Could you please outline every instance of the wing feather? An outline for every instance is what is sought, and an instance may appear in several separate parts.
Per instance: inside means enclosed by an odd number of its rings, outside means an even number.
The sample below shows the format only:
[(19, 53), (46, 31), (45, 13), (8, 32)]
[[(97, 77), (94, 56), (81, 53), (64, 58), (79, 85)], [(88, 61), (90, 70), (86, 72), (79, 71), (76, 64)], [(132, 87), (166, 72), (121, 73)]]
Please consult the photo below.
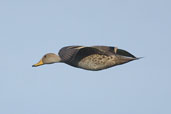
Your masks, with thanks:
[(80, 50), (78, 48), (83, 46), (66, 46), (68, 47), (64, 47), (58, 52), (60, 53), (58, 53), (62, 60), (62, 61), (66, 62), (71, 60), (73, 57), (74, 55), (75, 57), (75, 54)]

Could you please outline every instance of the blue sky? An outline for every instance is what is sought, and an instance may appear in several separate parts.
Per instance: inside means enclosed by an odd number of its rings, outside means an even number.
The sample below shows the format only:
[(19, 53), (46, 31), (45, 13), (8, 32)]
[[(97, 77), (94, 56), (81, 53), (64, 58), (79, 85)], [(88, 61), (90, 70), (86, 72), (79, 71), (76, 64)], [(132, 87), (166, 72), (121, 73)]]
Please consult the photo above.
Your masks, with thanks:
[[(47, 0), (49, 1), (35, 0), (24, 1), (18, 0), (0, 0), (0, 48), (1, 55), (0, 74), (0, 114), (88, 114), (171, 114), (171, 93), (170, 89), (171, 85), (171, 75), (170, 62), (171, 55), (170, 51), (171, 33), (171, 9), (169, 0), (110, 0)], [(122, 65), (101, 71), (96, 72), (88, 71), (71, 67), (65, 64), (59, 64), (47, 65), (35, 68), (30, 67), (35, 63), (46, 53), (51, 52), (58, 53), (59, 49), (69, 45), (85, 45), (83, 46), (100, 45), (116, 46), (119, 48), (124, 49), (139, 57), (143, 56), (145, 58)]]

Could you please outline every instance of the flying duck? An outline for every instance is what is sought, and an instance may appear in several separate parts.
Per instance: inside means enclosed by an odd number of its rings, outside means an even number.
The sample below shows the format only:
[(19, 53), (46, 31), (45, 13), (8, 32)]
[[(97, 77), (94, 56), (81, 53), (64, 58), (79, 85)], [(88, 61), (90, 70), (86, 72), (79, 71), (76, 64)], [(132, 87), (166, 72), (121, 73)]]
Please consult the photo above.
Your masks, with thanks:
[(38, 63), (33, 65), (32, 67), (35, 67), (40, 66), (46, 64), (51, 64), (60, 62), (65, 63), (74, 67), (80, 68), (88, 70), (96, 71), (101, 70), (118, 65), (119, 65), (135, 60), (140, 59), (138, 58), (126, 51), (122, 49), (118, 49), (117, 47), (105, 46), (93, 46), (89, 47), (79, 46), (66, 46), (68, 47), (64, 47), (59, 51), (58, 55), (57, 55), (53, 53), (49, 53), (45, 54), (42, 58)]

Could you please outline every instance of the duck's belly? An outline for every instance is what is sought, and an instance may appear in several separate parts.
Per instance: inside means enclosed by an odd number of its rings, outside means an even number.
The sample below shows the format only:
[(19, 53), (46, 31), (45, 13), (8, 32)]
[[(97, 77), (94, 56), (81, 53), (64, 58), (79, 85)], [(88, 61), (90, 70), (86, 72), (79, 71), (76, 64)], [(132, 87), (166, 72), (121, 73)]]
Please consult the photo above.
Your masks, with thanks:
[(95, 55), (91, 55), (84, 58), (78, 63), (78, 67), (89, 70), (100, 70), (108, 68), (113, 66), (116, 65), (116, 61), (117, 57), (113, 55), (114, 56), (109, 56), (94, 54)]

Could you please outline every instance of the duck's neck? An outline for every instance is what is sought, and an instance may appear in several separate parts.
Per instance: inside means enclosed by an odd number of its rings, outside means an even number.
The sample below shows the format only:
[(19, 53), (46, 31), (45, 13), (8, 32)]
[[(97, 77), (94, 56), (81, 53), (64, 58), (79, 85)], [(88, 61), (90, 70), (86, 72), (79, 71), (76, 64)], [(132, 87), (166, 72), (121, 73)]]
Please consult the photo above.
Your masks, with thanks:
[(61, 59), (59, 55), (56, 55), (54, 59), (56, 60), (54, 62), (56, 63), (61, 62)]

